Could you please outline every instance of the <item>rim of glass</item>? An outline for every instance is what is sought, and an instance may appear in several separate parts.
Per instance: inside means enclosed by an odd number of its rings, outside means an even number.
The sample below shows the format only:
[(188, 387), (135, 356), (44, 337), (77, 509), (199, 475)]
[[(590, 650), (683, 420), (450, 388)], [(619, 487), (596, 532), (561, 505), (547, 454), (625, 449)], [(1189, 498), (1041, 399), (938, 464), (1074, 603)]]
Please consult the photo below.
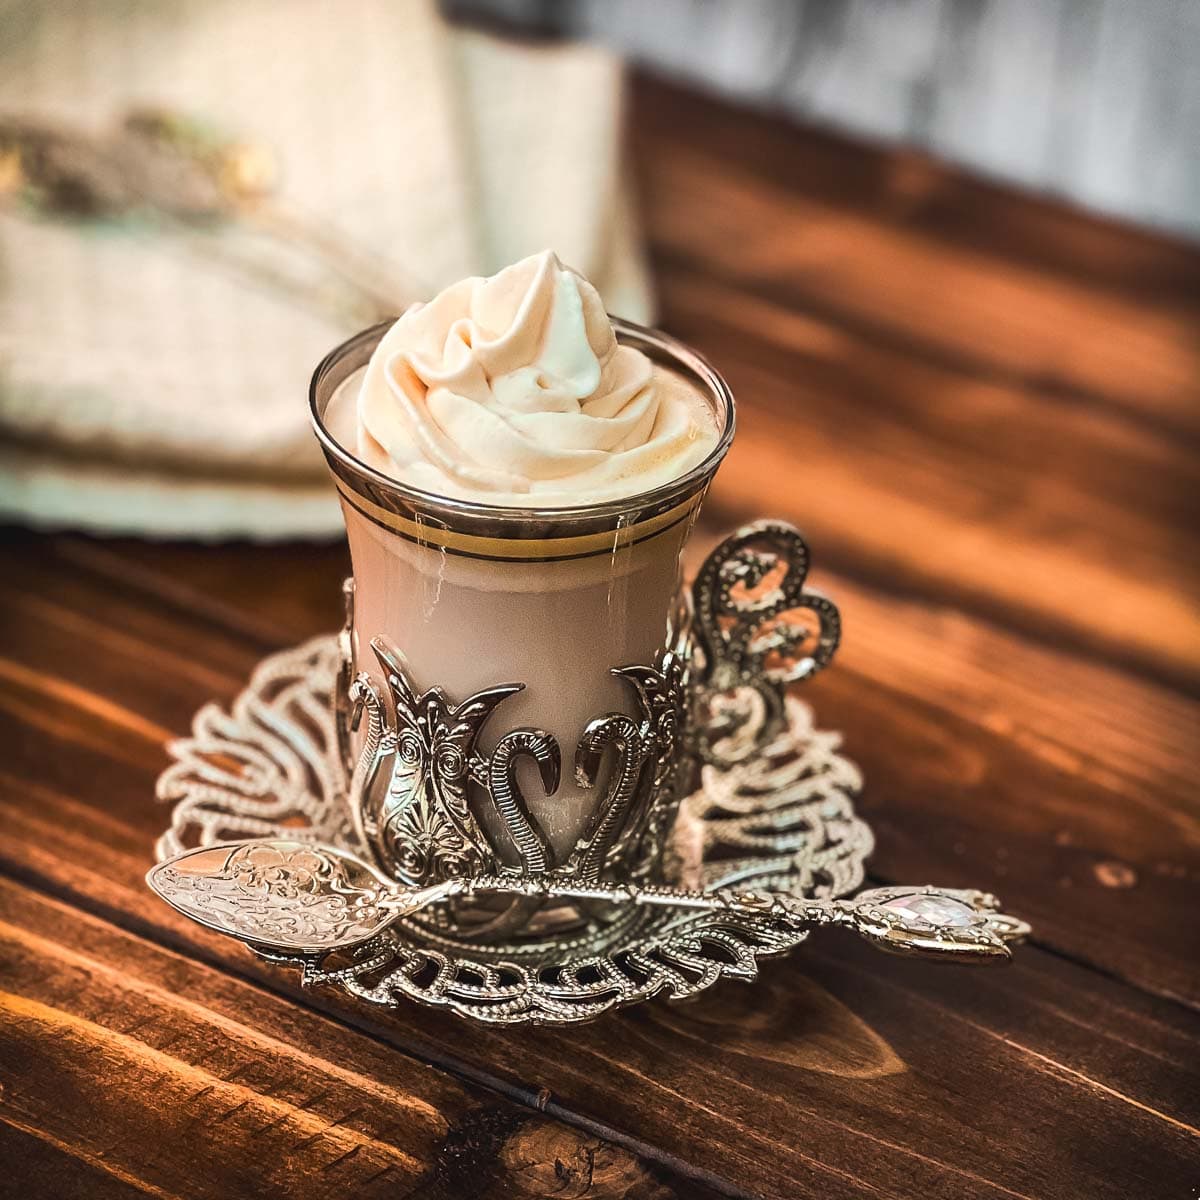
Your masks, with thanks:
[(346, 355), (374, 337), (377, 341), (394, 323), (395, 318), (386, 319), (357, 333), (334, 348), (319, 363), (311, 378), (309, 389), (310, 422), (324, 452), (373, 484), (418, 504), (432, 506), (472, 516), (517, 521), (605, 517), (688, 491), (705, 476), (711, 476), (727, 453), (736, 429), (736, 406), (732, 392), (722, 376), (705, 357), (686, 344), (662, 331), (609, 315), (617, 338), (660, 351), (707, 384), (725, 422), (715, 446), (701, 462), (684, 474), (655, 488), (596, 503), (573, 506), (523, 507), (482, 503), (431, 492), (406, 484), (371, 467), (337, 441), (329, 431), (318, 408), (318, 390), (321, 383)]

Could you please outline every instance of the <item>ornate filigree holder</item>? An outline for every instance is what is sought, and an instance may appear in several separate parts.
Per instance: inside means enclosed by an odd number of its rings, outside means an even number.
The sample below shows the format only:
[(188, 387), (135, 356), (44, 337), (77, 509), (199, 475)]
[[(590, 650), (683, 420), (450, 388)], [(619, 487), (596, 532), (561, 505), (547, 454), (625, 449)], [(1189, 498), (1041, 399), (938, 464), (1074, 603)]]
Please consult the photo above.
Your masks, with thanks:
[(911, 887), (878, 889), (842, 900), (861, 885), (872, 834), (852, 810), (859, 772), (837, 753), (838, 736), (814, 730), (808, 709), (784, 690), (826, 665), (837, 646), (841, 624), (832, 602), (804, 588), (809, 553), (797, 530), (763, 521), (737, 532), (709, 557), (697, 578), (676, 642), (654, 665), (621, 667), (640, 714), (609, 713), (589, 723), (573, 757), (577, 784), (604, 791), (591, 826), (564, 861), (557, 861), (518, 786), (517, 762), (530, 759), (548, 796), (558, 788), (562, 758), (555, 739), (538, 729), (511, 729), (485, 754), (479, 743), (485, 722), (519, 685), (501, 684), (457, 702), (436, 687), (419, 692), (396, 649), (379, 639), (372, 643), (386, 688), (349, 668), (348, 638), (322, 638), (264, 661), (228, 715), (210, 704), (196, 715), (193, 736), (170, 747), (177, 761), (159, 780), (158, 796), (176, 805), (148, 882), (181, 912), (246, 942), (265, 959), (300, 967), (304, 984), (332, 984), (370, 1002), (391, 1006), (405, 996), (487, 1022), (575, 1022), (655, 995), (686, 998), (724, 977), (754, 979), (759, 957), (791, 950), (818, 924), (846, 925), (887, 950), (969, 961), (1003, 961), (1028, 929), (980, 892)]

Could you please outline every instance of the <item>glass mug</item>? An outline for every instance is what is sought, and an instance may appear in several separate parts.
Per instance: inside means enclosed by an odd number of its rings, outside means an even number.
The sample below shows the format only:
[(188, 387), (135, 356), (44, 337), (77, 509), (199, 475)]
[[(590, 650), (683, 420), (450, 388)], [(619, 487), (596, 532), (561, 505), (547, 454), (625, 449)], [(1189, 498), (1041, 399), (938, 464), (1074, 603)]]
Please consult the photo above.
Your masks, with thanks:
[[(309, 392), (313, 424), (340, 496), (352, 560), (342, 685), (350, 694), (342, 716), (345, 753), (353, 769), (350, 800), (360, 835), (386, 870), (409, 884), (496, 868), (529, 873), (568, 869), (596, 875), (624, 853), (642, 873), (662, 847), (644, 843), (648, 816), (631, 811), (639, 805), (655, 809), (651, 841), (660, 836), (669, 777), (681, 753), (685, 656), (675, 653), (682, 630), (680, 558), (705, 493), (735, 434), (734, 400), (724, 380), (701, 356), (663, 333), (614, 319), (616, 337), (687, 381), (710, 404), (719, 438), (705, 460), (684, 475), (643, 494), (570, 508), (522, 509), (433, 495), (389, 478), (365, 464), (326, 426), (325, 413), (338, 388), (365, 366), (389, 323), (367, 329), (332, 351), (316, 369)], [(629, 743), (657, 722), (654, 744), (633, 755)]]

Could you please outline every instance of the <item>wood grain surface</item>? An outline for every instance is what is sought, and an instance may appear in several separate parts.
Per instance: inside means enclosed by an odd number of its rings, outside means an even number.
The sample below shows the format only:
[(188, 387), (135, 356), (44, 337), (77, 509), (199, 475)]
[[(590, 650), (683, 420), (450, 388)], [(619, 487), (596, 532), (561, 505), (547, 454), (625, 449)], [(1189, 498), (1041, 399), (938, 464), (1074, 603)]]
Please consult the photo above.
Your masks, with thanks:
[(814, 582), (838, 598), (847, 628), (838, 663), (805, 692), (868, 777), (861, 808), (876, 829), (875, 878), (989, 886), (1035, 925), (1035, 940), (1006, 971), (941, 970), (883, 958), (832, 933), (769, 965), (753, 988), (727, 983), (688, 1006), (652, 1004), (573, 1031), (488, 1031), (416, 1006), (390, 1016), (311, 990), (165, 909), (141, 883), (165, 815), (151, 800), (164, 748), (206, 700), (230, 701), (260, 656), (337, 625), (344, 548), (159, 545), (10, 532), (0, 550), (0, 1195), (74, 1197), (248, 1195), (945, 1197), (1189, 1197), (1200, 1182), (1200, 984), (1194, 916), (1200, 892), (1200, 836), (1195, 781), (1200, 642), (1195, 600), (1200, 253), (965, 180), (919, 159), (863, 149), (643, 81), (633, 95), (634, 142), (666, 327), (699, 346), (728, 376), (741, 403), (738, 441), (711, 494), (692, 560), (738, 520), (770, 512), (798, 522), (815, 548)]
[(252, 1195), (323, 1197), (541, 1196), (554, 1185), (564, 1194), (626, 1195), (632, 1187), (657, 1198), (713, 1194), (697, 1180), (683, 1182), (619, 1147), (459, 1081), (269, 993), (28, 891), (12, 881), (0, 880), (0, 1056), (5, 1088), (0, 1114), (9, 1131), (35, 1139), (20, 1157), (44, 1175), (47, 1197), (90, 1167), (136, 1193), (184, 1199)]
[(918, 3), (881, 4), (873, 0), (788, 0), (778, 3), (708, 0), (704, 3), (556, 3), (552, 0), (443, 0), (443, 10), (468, 20), (487, 20), (511, 31), (600, 41), (639, 62), (739, 99), (886, 142), (931, 147), (944, 158), (1039, 191), (1052, 191), (1103, 211), (1200, 236), (1200, 168), (1190, 136), (1200, 118), (1200, 93), (1189, 67), (1200, 54), (1200, 27), (1192, 0), (1042, 0), (1028, 5), (999, 0), (922, 0)]

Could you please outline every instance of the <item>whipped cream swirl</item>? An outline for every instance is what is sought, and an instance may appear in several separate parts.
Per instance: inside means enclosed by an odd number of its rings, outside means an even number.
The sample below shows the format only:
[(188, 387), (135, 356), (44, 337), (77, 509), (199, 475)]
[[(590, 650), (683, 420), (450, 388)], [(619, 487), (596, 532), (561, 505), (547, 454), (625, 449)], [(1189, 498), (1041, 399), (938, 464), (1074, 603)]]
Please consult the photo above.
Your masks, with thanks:
[(427, 303), (411, 306), (380, 340), (362, 379), (357, 408), (360, 456), (400, 481), (431, 492), (490, 503), (537, 507), (589, 503), (644, 492), (680, 476), (703, 460), (719, 439), (715, 420), (699, 391), (671, 372), (655, 366), (641, 351), (618, 343), (599, 296), (591, 284), (545, 250), (488, 278), (469, 278), (453, 285)]

